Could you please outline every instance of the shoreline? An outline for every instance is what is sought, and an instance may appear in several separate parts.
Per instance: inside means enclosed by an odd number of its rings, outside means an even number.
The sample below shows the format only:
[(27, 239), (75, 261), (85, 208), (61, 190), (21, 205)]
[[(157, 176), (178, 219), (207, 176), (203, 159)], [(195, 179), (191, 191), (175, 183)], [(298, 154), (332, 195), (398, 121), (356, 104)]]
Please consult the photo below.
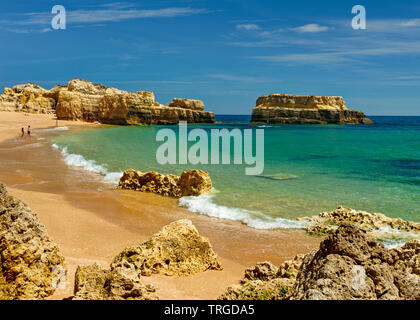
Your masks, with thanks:
[[(157, 294), (163, 299), (214, 299), (230, 285), (236, 283), (242, 278), (244, 269), (259, 262), (268, 260), (278, 264), (299, 254), (318, 248), (320, 238), (308, 236), (303, 230), (259, 230), (246, 226), (239, 222), (208, 217), (190, 212), (186, 209), (177, 206), (177, 200), (156, 195), (131, 191), (115, 190), (106, 187), (96, 174), (81, 169), (67, 166), (58, 150), (53, 150), (46, 140), (25, 153), (15, 147), (21, 141), (12, 138), (19, 137), (20, 127), (29, 122), (32, 130), (55, 127), (55, 116), (51, 114), (43, 115), (8, 112), (0, 112), (0, 159), (4, 160), (0, 170), (0, 181), (6, 185), (10, 193), (24, 201), (34, 210), (45, 225), (50, 235), (60, 248), (65, 257), (68, 274), (65, 289), (58, 290), (50, 299), (60, 299), (72, 296), (74, 272), (78, 264), (89, 264), (96, 262), (107, 268), (114, 256), (127, 246), (140, 244), (168, 223), (181, 219), (190, 219), (202, 235), (208, 238), (224, 267), (224, 271), (209, 271), (189, 277), (172, 277), (162, 276), (142, 277), (144, 283), (153, 283), (158, 289)], [(100, 127), (96, 124), (59, 120), (59, 126), (78, 127), (82, 129)], [(25, 148), (32, 144), (26, 144)]]

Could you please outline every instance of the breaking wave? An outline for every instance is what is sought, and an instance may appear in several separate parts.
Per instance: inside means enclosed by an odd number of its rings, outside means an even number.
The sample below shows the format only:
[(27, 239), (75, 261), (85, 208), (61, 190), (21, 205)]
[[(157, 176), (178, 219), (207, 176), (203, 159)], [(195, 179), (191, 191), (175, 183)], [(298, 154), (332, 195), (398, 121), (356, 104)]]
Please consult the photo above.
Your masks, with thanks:
[(119, 180), (123, 174), (122, 172), (110, 172), (102, 165), (98, 164), (93, 160), (89, 160), (85, 159), (82, 155), (70, 153), (67, 147), (61, 147), (54, 143), (52, 147), (59, 150), (63, 156), (64, 160), (68, 166), (72, 166), (79, 167), (85, 170), (92, 172), (97, 173), (103, 176), (103, 181), (107, 183), (114, 184), (118, 184)]
[(302, 222), (276, 217), (271, 217), (264, 214), (264, 213), (237, 208), (231, 208), (224, 206), (218, 205), (212, 202), (214, 195), (201, 195), (197, 197), (184, 197), (179, 200), (179, 205), (186, 208), (192, 212), (218, 218), (239, 221), (253, 228), (258, 229), (299, 229), (304, 228), (304, 224)]

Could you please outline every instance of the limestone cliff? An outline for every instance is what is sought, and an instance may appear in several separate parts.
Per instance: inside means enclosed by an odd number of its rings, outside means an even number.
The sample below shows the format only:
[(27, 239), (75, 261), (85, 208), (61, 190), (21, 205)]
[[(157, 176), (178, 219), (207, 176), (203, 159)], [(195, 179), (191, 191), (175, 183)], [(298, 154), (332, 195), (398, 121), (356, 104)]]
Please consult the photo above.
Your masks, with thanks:
[(46, 90), (32, 83), (21, 85), (17, 85), (12, 88), (5, 88), (3, 93), (0, 97), (0, 111), (13, 111), (33, 113), (55, 113), (56, 100), (50, 96), (49, 91)]
[(128, 125), (177, 124), (181, 121), (186, 121), (190, 123), (215, 123), (214, 113), (204, 111), (204, 105), (202, 101), (176, 98), (167, 106), (157, 103), (153, 92), (145, 91), (139, 91), (135, 93), (124, 91), (76, 78), (70, 81), (66, 86), (60, 85), (56, 86), (49, 91), (33, 84), (18, 85), (12, 88), (6, 88), (0, 98), (0, 111), (13, 111), (33, 113), (55, 113), (60, 120), (80, 120), (90, 122), (96, 121), (107, 124)]
[(256, 106), (253, 110), (251, 122), (258, 123), (297, 124), (344, 124), (348, 123), (359, 124), (372, 124), (371, 120), (367, 119), (363, 112), (354, 110), (347, 109), (344, 99), (340, 97), (314, 96), (289, 95), (285, 94), (271, 94), (262, 96), (257, 99)]

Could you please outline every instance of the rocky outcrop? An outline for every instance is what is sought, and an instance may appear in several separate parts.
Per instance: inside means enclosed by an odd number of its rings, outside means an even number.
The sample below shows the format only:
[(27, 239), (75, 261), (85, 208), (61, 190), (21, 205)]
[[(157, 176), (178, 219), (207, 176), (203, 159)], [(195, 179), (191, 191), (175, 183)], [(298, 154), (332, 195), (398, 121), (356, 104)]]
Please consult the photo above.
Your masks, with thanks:
[(52, 295), (61, 283), (64, 283), (66, 272), (63, 264), (64, 258), (61, 254), (58, 248), (51, 240), (48, 235), (44, 225), (40, 222), (36, 214), (23, 202), (9, 195), (5, 189), (4, 185), (0, 185), (0, 300), (9, 299), (40, 299)]
[(361, 124), (372, 124), (371, 120), (367, 119), (363, 112), (347, 109), (344, 99), (340, 97), (314, 96), (307, 96), (280, 94), (272, 94), (261, 96), (257, 99), (256, 106), (253, 110), (251, 122), (256, 123), (291, 124), (344, 124), (348, 123)]
[(377, 242), (364, 231), (352, 224), (343, 224), (326, 239), (320, 243), (320, 250), (315, 250), (305, 255), (297, 255), (294, 260), (285, 262), (278, 268), (269, 262), (259, 263), (254, 267), (246, 270), (244, 279), (237, 285), (229, 287), (219, 299), (232, 300), (270, 300), (274, 299), (311, 300), (349, 300), (358, 299), (420, 300), (420, 242), (415, 240), (408, 242), (403, 246), (389, 250)]
[(205, 112), (203, 102), (198, 100), (180, 99), (174, 99), (168, 107), (157, 103), (153, 92), (145, 91), (139, 91), (135, 93), (120, 90), (76, 78), (70, 81), (66, 86), (60, 85), (56, 86), (49, 91), (33, 84), (18, 85), (12, 89), (6, 88), (4, 94), (0, 96), (0, 111), (17, 111), (33, 113), (56, 113), (58, 118), (64, 120), (80, 120), (90, 122), (97, 122), (108, 124), (127, 125), (178, 124), (181, 120), (190, 123), (215, 123), (213, 112)]
[(373, 240), (362, 230), (351, 224), (341, 226), (325, 240), (321, 242), (320, 249), (305, 256), (294, 286), (291, 299), (310, 299), (314, 300), (323, 299), (331, 300), (370, 299), (396, 300), (401, 299), (420, 299), (420, 274), (419, 270), (420, 256), (420, 242), (416, 241), (409, 242), (402, 247), (390, 250)]
[(56, 99), (52, 98), (48, 91), (32, 83), (22, 85), (17, 85), (12, 88), (5, 88), (3, 93), (0, 97), (0, 111), (14, 111), (32, 113), (55, 113)]
[(249, 268), (245, 270), (244, 278), (241, 280), (239, 285), (235, 285), (228, 287), (226, 291), (217, 299), (222, 300), (284, 300), (290, 297), (295, 280), (304, 257), (303, 255), (297, 255), (293, 260), (285, 261), (279, 268), (270, 262), (257, 263), (254, 267)]
[(166, 196), (179, 198), (185, 196), (197, 196), (201, 194), (208, 193), (212, 190), (212, 183), (208, 172), (200, 170), (193, 170), (185, 171), (179, 176), (168, 174), (170, 175), (165, 175), (155, 172), (142, 173), (142, 172), (131, 169), (125, 171), (120, 179), (119, 188), (139, 191), (144, 192), (150, 192)]
[(367, 232), (375, 232), (385, 228), (390, 228), (390, 229), (420, 234), (420, 223), (416, 222), (406, 221), (399, 218), (390, 218), (378, 213), (370, 213), (347, 208), (341, 206), (330, 212), (323, 212), (316, 216), (300, 218), (298, 220), (308, 223), (306, 229), (310, 234), (321, 235), (331, 234), (341, 223), (351, 223), (356, 225), (363, 230)]
[(203, 111), (204, 109), (204, 105), (202, 101), (198, 100), (186, 99), (174, 98), (170, 104), (169, 103), (169, 107), (176, 108), (188, 109), (190, 110)]
[(189, 220), (179, 220), (166, 226), (159, 232), (151, 237), (151, 239), (136, 247), (127, 248), (115, 257), (111, 265), (111, 270), (132, 279), (142, 276), (150, 276), (153, 274), (162, 274), (170, 276), (174, 275), (183, 276), (199, 273), (208, 270), (222, 270), (221, 265), (208, 240), (199, 235), (198, 231)]
[(75, 283), (73, 300), (157, 300), (158, 298), (155, 288), (150, 285), (144, 285), (137, 279), (131, 279), (117, 272), (104, 269), (96, 264), (88, 266), (78, 266), (75, 275)]

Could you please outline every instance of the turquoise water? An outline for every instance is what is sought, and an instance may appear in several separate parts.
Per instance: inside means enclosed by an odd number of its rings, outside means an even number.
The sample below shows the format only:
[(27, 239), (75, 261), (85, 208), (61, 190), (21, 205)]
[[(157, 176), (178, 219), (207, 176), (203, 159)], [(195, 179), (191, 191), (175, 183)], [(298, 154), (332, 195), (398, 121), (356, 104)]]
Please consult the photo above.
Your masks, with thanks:
[[(379, 212), (391, 216), (420, 222), (420, 117), (372, 117), (375, 125), (314, 125), (302, 126), (282, 125), (258, 126), (265, 131), (265, 170), (261, 176), (245, 176), (245, 165), (159, 165), (155, 158), (156, 150), (161, 143), (155, 140), (156, 132), (163, 127), (116, 127), (89, 131), (55, 137), (53, 142), (61, 149), (68, 163), (103, 174), (108, 182), (116, 181), (123, 170), (133, 168), (143, 171), (154, 170), (163, 173), (180, 174), (184, 169), (197, 168), (209, 171), (216, 191), (210, 196), (181, 199), (180, 203), (194, 212), (242, 221), (254, 227), (267, 228), (286, 226), (288, 222), (284, 218), (293, 218), (317, 214), (323, 211), (330, 211), (340, 205), (371, 212)], [(249, 116), (220, 116), (216, 118), (223, 123), (215, 125), (189, 126), (189, 128), (202, 128), (208, 131), (213, 128), (231, 128), (249, 129)]]

